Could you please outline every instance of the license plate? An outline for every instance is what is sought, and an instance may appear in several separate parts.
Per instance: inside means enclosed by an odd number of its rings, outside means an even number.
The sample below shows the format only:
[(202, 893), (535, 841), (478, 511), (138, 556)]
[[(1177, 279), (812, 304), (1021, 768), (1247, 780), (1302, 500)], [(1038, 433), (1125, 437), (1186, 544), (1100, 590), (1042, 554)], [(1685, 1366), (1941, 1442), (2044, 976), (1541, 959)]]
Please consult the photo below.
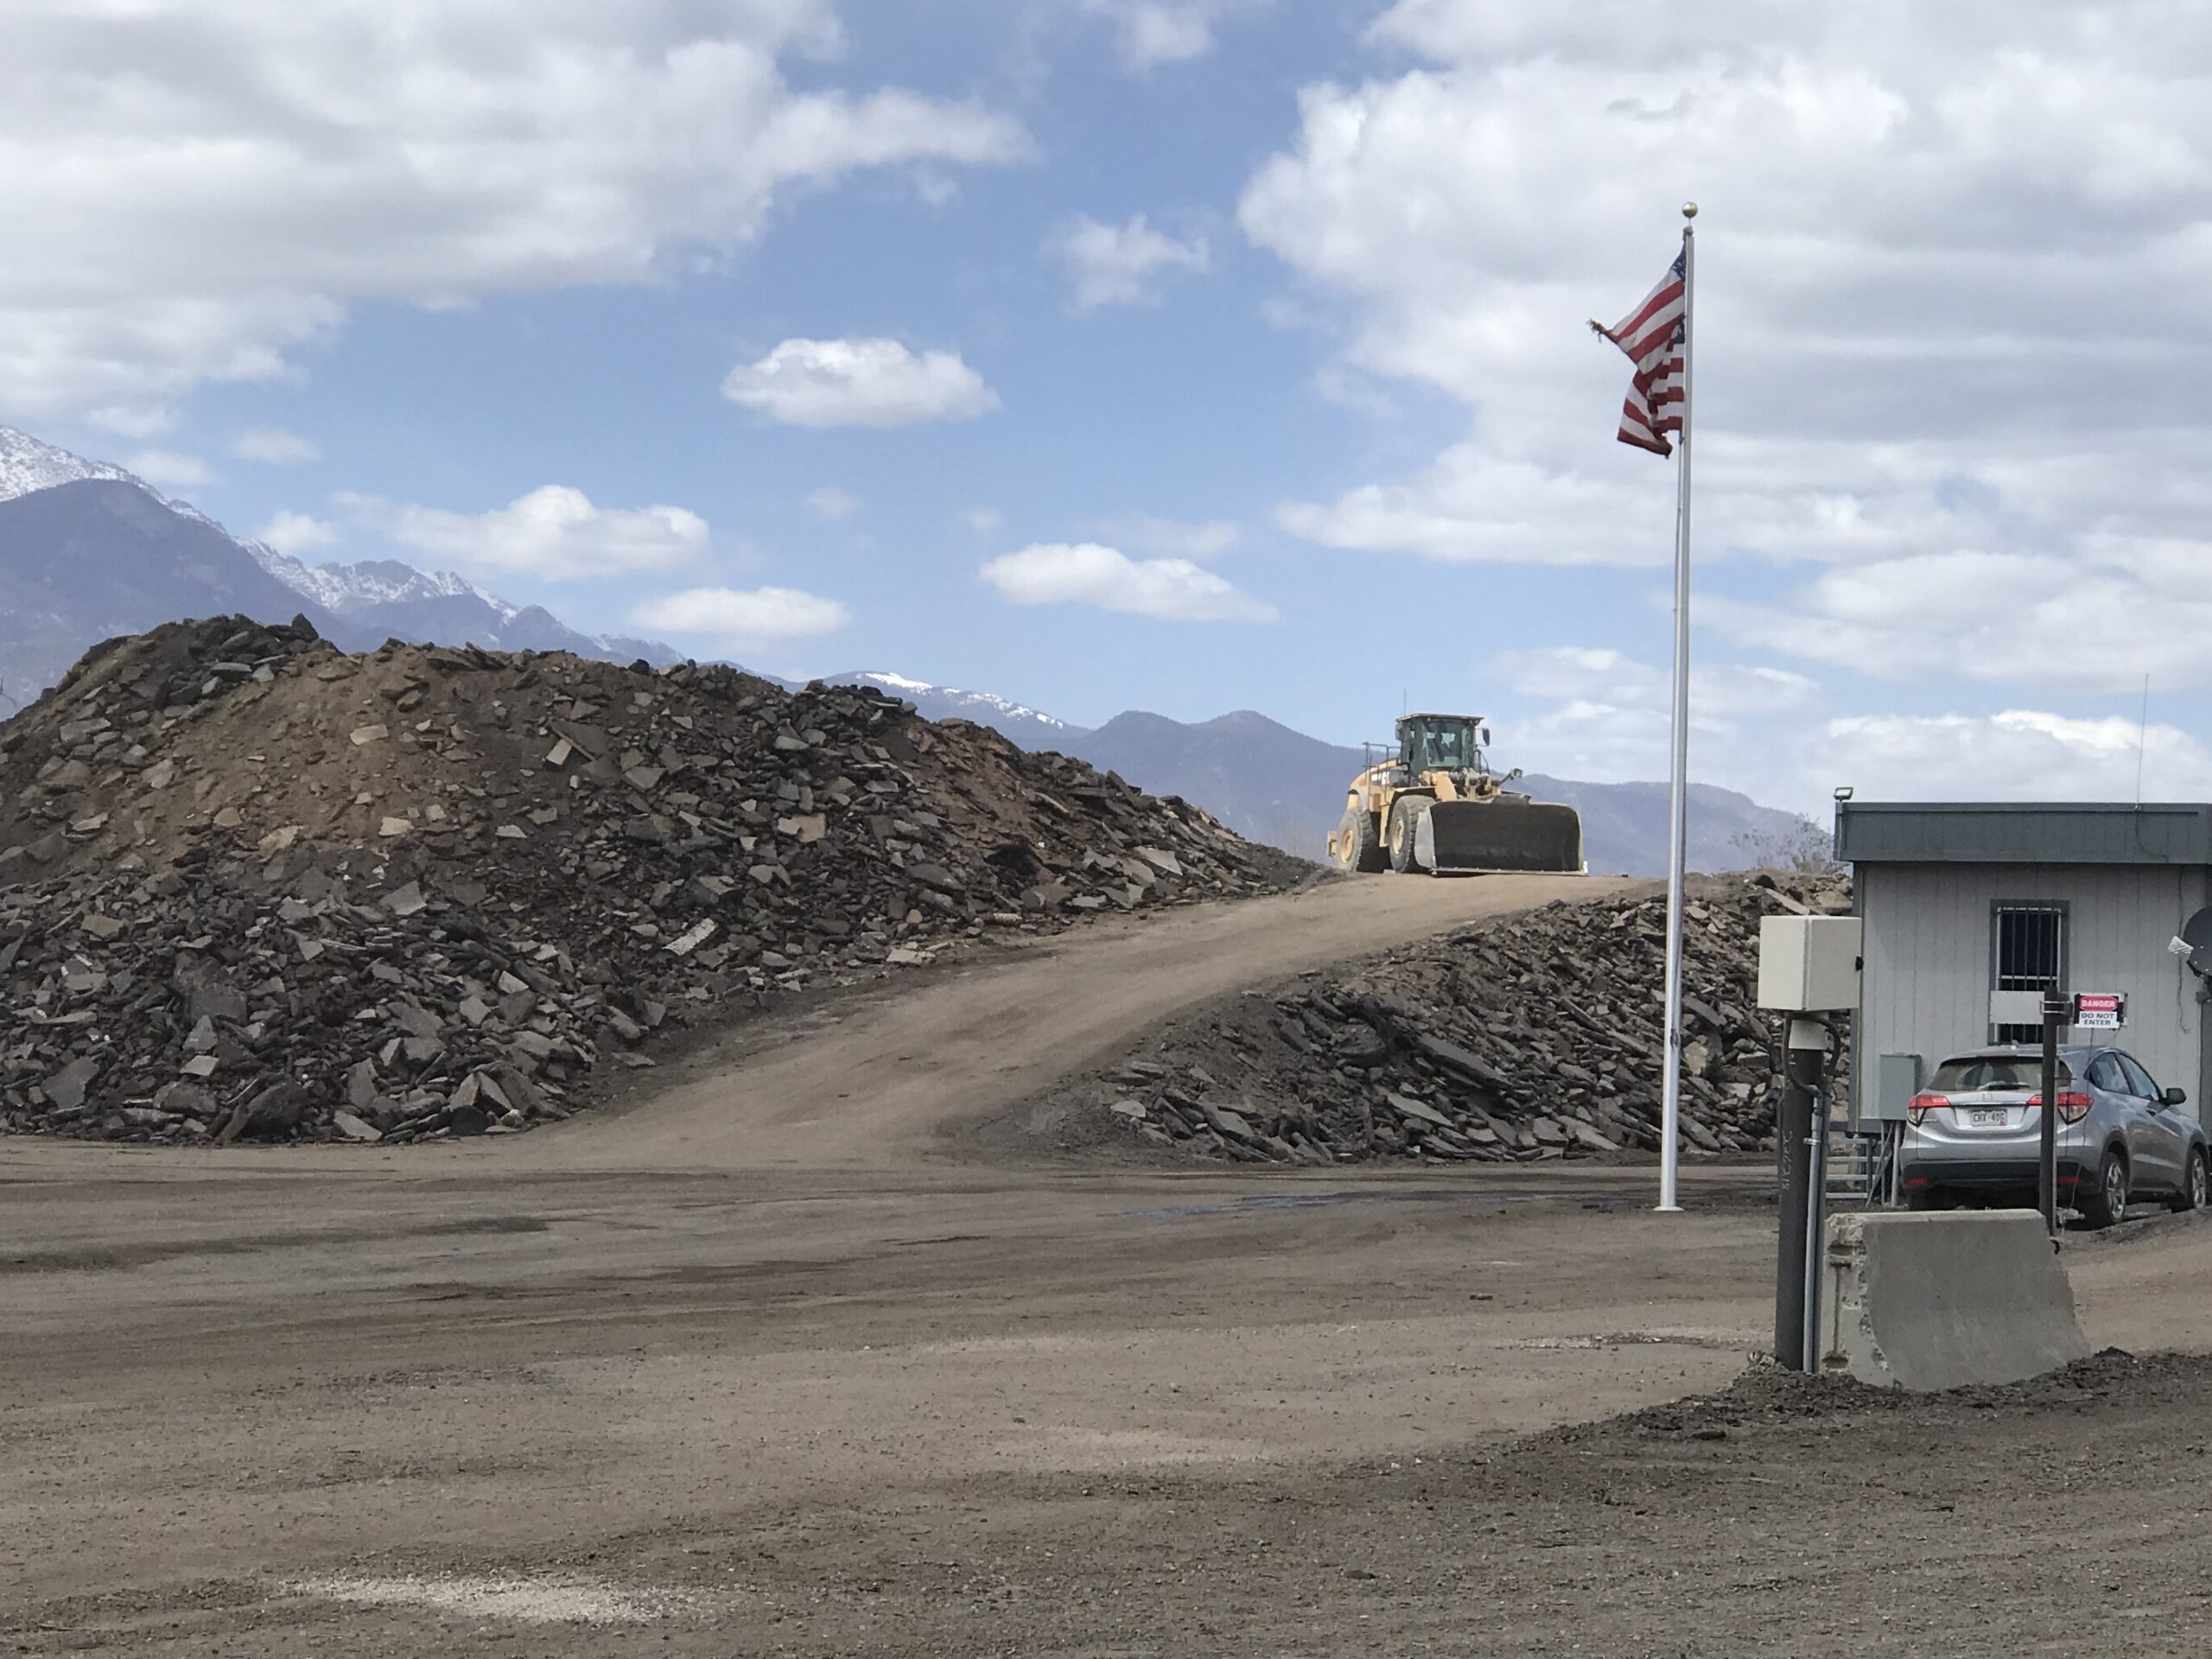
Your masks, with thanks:
[(1970, 1126), (1999, 1128), (2008, 1127), (2010, 1120), (2009, 1109), (2005, 1108), (1969, 1108), (1967, 1121)]

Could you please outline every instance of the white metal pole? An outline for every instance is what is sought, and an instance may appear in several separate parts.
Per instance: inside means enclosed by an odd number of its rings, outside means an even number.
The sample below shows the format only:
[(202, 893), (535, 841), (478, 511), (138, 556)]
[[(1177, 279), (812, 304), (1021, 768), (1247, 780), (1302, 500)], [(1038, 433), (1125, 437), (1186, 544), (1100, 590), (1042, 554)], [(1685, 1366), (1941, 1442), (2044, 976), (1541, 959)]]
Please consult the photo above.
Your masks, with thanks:
[(1691, 475), (1693, 414), (1694, 258), (1693, 226), (1697, 205), (1689, 202), (1683, 207), (1684, 315), (1682, 423), (1678, 443), (1678, 506), (1675, 582), (1670, 829), (1666, 946), (1662, 1158), (1660, 1211), (1678, 1211), (1682, 1046), (1684, 878), (1687, 848), (1687, 778), (1689, 709)]

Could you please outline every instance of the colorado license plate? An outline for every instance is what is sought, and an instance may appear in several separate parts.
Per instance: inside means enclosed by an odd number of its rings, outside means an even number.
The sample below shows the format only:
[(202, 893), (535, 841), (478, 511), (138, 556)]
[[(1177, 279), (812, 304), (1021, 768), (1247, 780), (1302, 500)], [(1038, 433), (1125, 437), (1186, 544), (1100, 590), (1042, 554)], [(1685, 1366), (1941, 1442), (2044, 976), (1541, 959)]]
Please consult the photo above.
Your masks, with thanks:
[(2009, 1109), (2005, 1108), (1974, 1108), (1968, 1111), (1968, 1122), (1971, 1126), (2002, 1128), (2009, 1126)]

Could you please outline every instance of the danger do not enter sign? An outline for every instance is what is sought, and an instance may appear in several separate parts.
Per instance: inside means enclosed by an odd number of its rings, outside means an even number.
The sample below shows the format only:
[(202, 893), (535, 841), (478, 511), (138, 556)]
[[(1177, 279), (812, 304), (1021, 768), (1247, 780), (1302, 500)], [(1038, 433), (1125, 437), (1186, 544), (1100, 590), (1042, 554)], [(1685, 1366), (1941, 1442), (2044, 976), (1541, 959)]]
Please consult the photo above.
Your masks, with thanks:
[(2113, 993), (2079, 994), (2075, 999), (2074, 1024), (2078, 1028), (2118, 1030), (2125, 1025), (2125, 995)]

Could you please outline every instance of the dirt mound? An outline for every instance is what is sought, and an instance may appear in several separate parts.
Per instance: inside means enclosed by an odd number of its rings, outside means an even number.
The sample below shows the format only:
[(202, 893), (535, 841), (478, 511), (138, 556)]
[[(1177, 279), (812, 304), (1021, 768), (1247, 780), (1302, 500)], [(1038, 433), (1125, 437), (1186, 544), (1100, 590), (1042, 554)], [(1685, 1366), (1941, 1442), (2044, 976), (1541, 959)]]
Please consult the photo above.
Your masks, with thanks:
[(1566, 1425), (1523, 1440), (1487, 1461), (1498, 1469), (1546, 1465), (1561, 1447), (1580, 1453), (1634, 1452), (1649, 1441), (1684, 1439), (1713, 1441), (1821, 1433), (1845, 1437), (1880, 1420), (1936, 1426), (1985, 1413), (2032, 1414), (2077, 1414), (2101, 1402), (2120, 1399), (2145, 1400), (2202, 1391), (2212, 1368), (2203, 1356), (2163, 1352), (2142, 1356), (2111, 1347), (2063, 1367), (2016, 1382), (1919, 1393), (1871, 1386), (1846, 1376), (1809, 1375), (1787, 1370), (1762, 1357), (1722, 1391), (1669, 1402), (1595, 1422)]
[(1054, 928), (1097, 912), (1270, 890), (1304, 873), (1180, 802), (1155, 800), (1073, 760), (1023, 752), (982, 727), (925, 721), (872, 688), (812, 688), (798, 694), (723, 667), (623, 668), (563, 656), (398, 645), (348, 658), (301, 621), (276, 629), (226, 617), (105, 644), (0, 734), (0, 982), (19, 1020), (0, 1046), (0, 1125), (111, 1138), (417, 1138), (563, 1116), (608, 1053), (625, 1059), (664, 1021), (915, 963), (985, 931)]
[[(1436, 1161), (1535, 1160), (1657, 1149), (1662, 1103), (1664, 899), (1644, 898), (1547, 906), (1223, 1005), (1168, 1028), (1118, 1068), (1072, 1084), (1062, 1101), (1061, 1135), (1070, 1147), (1108, 1136), (1240, 1160), (1330, 1164), (1382, 1156)], [(1692, 879), (1686, 913), (1686, 1037), (1682, 1125), (1686, 1154), (1707, 1156), (1771, 1149), (1771, 1032), (1754, 1007), (1759, 918), (1773, 912), (1848, 909), (1847, 892), (1837, 879), (1762, 875)]]

